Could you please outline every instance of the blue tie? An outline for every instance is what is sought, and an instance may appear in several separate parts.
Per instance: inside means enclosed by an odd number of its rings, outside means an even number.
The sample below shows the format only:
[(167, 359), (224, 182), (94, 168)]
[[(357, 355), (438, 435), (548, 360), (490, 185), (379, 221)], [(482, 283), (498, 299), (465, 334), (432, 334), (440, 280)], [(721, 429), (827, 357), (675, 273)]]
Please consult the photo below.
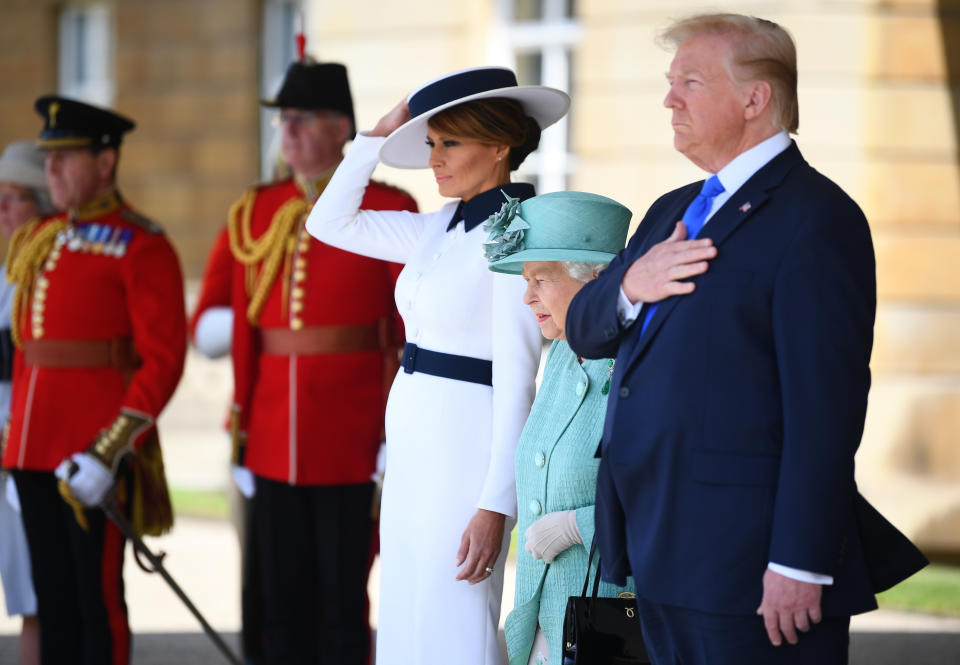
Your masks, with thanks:
[[(713, 199), (725, 190), (717, 176), (713, 175), (706, 180), (700, 192), (687, 208), (682, 218), (687, 228), (687, 240), (695, 239), (702, 228), (712, 206)], [(641, 330), (641, 334), (646, 330), (657, 308), (658, 303), (653, 303), (647, 309)]]

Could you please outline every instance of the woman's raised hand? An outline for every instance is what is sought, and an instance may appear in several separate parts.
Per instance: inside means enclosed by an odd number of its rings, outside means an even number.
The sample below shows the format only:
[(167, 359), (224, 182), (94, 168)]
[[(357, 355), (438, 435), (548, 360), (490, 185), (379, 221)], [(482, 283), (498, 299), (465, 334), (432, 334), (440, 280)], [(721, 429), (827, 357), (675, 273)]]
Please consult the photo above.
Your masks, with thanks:
[(369, 135), (375, 137), (386, 137), (396, 129), (412, 118), (409, 109), (406, 97), (404, 97), (395, 107), (380, 119)]

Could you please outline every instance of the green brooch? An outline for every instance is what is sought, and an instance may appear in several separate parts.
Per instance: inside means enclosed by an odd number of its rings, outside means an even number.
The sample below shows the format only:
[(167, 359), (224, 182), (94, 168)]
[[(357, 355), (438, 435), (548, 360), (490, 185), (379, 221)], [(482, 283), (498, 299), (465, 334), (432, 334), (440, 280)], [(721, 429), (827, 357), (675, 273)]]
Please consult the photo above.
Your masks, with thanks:
[(614, 368), (615, 363), (614, 359), (608, 359), (608, 374), (606, 380), (603, 385), (601, 389), (601, 394), (605, 396), (608, 395), (610, 388), (610, 384)]

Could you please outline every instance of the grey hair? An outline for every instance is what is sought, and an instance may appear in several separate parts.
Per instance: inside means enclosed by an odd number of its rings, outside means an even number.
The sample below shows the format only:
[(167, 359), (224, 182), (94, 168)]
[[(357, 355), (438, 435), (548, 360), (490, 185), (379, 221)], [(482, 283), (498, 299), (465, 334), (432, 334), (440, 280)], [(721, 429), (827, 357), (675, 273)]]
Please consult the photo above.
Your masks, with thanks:
[(34, 201), (37, 207), (38, 216), (45, 217), (53, 214), (58, 210), (53, 203), (49, 192), (46, 188), (32, 187), (30, 190)]
[(562, 264), (567, 271), (571, 278), (584, 283), (591, 281), (595, 278), (595, 274), (607, 267), (607, 263), (576, 262), (578, 261), (566, 261)]

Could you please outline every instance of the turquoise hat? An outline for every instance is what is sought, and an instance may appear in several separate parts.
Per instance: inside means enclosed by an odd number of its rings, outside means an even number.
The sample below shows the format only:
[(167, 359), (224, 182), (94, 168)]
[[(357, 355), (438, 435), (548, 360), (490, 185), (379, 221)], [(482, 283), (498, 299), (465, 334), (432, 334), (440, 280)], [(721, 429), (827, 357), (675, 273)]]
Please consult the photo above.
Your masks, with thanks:
[(484, 244), (484, 250), (492, 271), (520, 275), (525, 261), (548, 261), (608, 263), (625, 247), (631, 211), (613, 199), (591, 193), (565, 191), (545, 194), (522, 201), (508, 197), (501, 210), (490, 217), (483, 227), (491, 233)]

